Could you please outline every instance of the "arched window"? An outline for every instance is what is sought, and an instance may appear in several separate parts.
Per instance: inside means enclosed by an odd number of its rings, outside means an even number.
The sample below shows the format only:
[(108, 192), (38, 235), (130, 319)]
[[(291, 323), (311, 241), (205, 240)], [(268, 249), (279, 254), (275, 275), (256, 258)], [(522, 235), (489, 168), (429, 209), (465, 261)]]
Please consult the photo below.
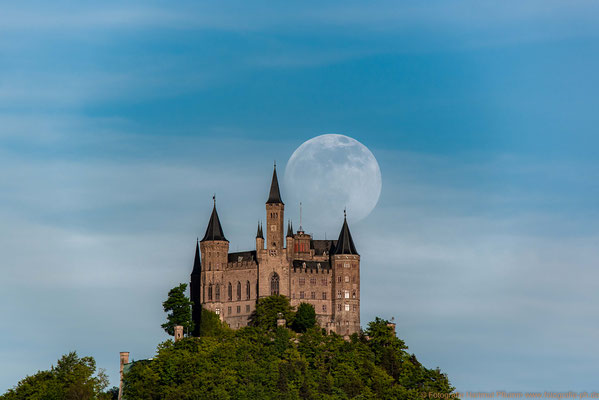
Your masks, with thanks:
[(271, 280), (270, 284), (271, 288), (270, 293), (272, 295), (278, 295), (279, 293), (279, 277), (277, 273), (273, 273), (272, 277), (271, 275)]
[(208, 289), (208, 300), (211, 301), (212, 301), (212, 298), (213, 288), (212, 284), (209, 284)]
[(250, 300), (250, 284), (249, 279), (246, 283), (246, 299)]
[(237, 285), (237, 299), (238, 301), (241, 300), (241, 295), (242, 295), (241, 291), (242, 292), (241, 284), (238, 280)]
[(228, 300), (231, 301), (232, 299), (232, 285), (229, 281), (228, 286)]
[(216, 301), (220, 301), (220, 284), (216, 284), (215, 287), (215, 295)]

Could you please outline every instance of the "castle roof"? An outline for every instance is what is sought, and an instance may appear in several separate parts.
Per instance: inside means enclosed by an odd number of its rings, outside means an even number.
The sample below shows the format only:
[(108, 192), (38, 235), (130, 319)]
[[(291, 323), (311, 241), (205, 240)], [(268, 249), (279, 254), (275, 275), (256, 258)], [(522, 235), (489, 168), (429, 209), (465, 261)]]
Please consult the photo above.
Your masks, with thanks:
[(199, 246), (199, 242), (196, 243), (196, 248), (192, 273), (191, 274), (192, 276), (201, 274), (201, 264)]
[(216, 209), (215, 202), (212, 213), (208, 225), (205, 235), (202, 240), (202, 242), (207, 241), (217, 241), (215, 240), (227, 241), (224, 235), (220, 221)]
[(262, 226), (260, 222), (259, 221), (257, 231), (256, 238), (260, 238), (264, 239), (263, 234)]
[(281, 199), (281, 198), (278, 181), (276, 170), (276, 163), (273, 170), (273, 175), (271, 185), (269, 196), (268, 200), (267, 200), (266, 204), (284, 204)]
[(293, 237), (293, 230), (292, 225), (290, 219), (288, 222), (287, 232), (286, 237)]
[(324, 261), (302, 260), (296, 259), (292, 261), (292, 266), (294, 271), (303, 268), (312, 270), (325, 269), (330, 269), (331, 265), (329, 261)]
[(336, 244), (334, 250), (334, 254), (348, 254), (359, 255), (355, 247), (348, 225), (346, 216), (344, 216), (344, 222)]
[(310, 248), (314, 250), (314, 254), (317, 255), (323, 255), (325, 251), (326, 252), (330, 254), (333, 252), (335, 247), (336, 241), (332, 240), (323, 240), (315, 239), (310, 241)]
[(257, 252), (254, 250), (250, 251), (246, 251), (229, 253), (228, 256), (228, 262), (233, 262), (252, 261), (256, 261), (257, 259)]

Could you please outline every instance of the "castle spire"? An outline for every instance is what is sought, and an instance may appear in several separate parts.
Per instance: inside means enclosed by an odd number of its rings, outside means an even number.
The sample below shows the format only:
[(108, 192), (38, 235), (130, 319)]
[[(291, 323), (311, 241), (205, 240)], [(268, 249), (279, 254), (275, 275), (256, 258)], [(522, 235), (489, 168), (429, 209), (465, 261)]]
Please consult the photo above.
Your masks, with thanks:
[(266, 203), (267, 204), (278, 204), (276, 203), (284, 204), (281, 199), (278, 181), (276, 170), (276, 163), (274, 164), (273, 175), (268, 199)]
[(214, 204), (213, 209), (208, 225), (205, 235), (202, 240), (202, 242), (207, 241), (211, 241), (218, 240), (227, 241), (224, 235), (220, 221), (216, 209), (215, 195), (213, 197)]
[(257, 233), (256, 238), (260, 238), (264, 239), (263, 234), (262, 227), (260, 222), (258, 222)]
[(346, 215), (346, 211), (344, 209), (344, 222), (336, 245), (334, 250), (334, 254), (348, 254), (359, 255), (356, 249), (348, 226), (347, 221)]
[(201, 273), (201, 263), (200, 256), (199, 243), (199, 239), (197, 239), (195, 254), (193, 268), (191, 275), (193, 276), (202, 274)]
[(287, 233), (286, 237), (293, 237), (293, 230), (290, 219), (288, 222)]

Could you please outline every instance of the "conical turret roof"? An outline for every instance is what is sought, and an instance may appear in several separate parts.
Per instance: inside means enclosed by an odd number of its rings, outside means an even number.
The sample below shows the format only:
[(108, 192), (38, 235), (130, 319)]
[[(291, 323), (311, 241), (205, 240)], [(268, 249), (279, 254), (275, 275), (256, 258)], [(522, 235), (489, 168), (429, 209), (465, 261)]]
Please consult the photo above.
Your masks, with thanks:
[(214, 206), (208, 225), (205, 235), (202, 240), (202, 242), (207, 241), (217, 241), (215, 240), (227, 241), (224, 235), (222, 227), (216, 210), (215, 201)]
[(194, 261), (192, 273), (191, 274), (192, 276), (201, 274), (201, 262), (200, 258), (199, 241), (197, 241), (196, 246)]
[(355, 247), (348, 225), (346, 216), (344, 214), (344, 222), (338, 239), (334, 250), (334, 254), (348, 254), (359, 255)]
[(273, 170), (273, 174), (269, 195), (269, 197), (266, 203), (267, 204), (284, 204), (281, 199), (281, 198), (278, 181), (276, 170), (276, 163)]

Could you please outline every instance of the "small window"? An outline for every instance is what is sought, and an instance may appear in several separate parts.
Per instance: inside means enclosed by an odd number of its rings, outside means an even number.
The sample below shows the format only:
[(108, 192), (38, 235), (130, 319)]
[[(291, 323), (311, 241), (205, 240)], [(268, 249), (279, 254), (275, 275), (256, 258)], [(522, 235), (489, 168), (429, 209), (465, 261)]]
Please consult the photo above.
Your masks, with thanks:
[(215, 287), (215, 295), (216, 301), (220, 301), (220, 284), (216, 284)]
[(314, 277), (312, 278), (310, 278), (310, 284), (312, 285), (316, 285), (316, 278)]
[(349, 284), (350, 280), (349, 276), (346, 275), (344, 279), (347, 284), (348, 282)]
[(304, 299), (305, 295), (304, 291), (300, 291), (300, 299)]
[(228, 308), (228, 314), (231, 315), (232, 313), (232, 308), (230, 305)]
[(241, 306), (237, 306), (237, 311), (236, 309), (238, 315), (239, 314), (241, 313)]
[(349, 304), (345, 304), (345, 311), (350, 311), (350, 305)]
[(316, 298), (316, 294), (315, 292), (311, 292), (311, 299), (315, 300)]
[(322, 278), (321, 280), (321, 284), (326, 286), (328, 283), (328, 282), (327, 278)]
[(350, 297), (350, 295), (349, 290), (345, 290), (344, 293), (344, 297), (345, 299), (349, 299)]
[(337, 298), (342, 298), (342, 292), (343, 291), (339, 290), (338, 289)]
[(304, 277), (300, 277), (299, 280), (299, 285), (305, 285), (305, 279)]
[(271, 287), (270, 294), (273, 295), (278, 295), (279, 293), (279, 277), (277, 273), (273, 273), (273, 274), (271, 277)]
[(325, 300), (327, 299), (327, 294), (326, 292), (322, 292), (322, 299)]
[(250, 311), (250, 305), (246, 305), (246, 313), (249, 313)]
[(241, 300), (242, 292), (241, 284), (238, 280), (237, 285), (237, 299), (238, 301)]
[(228, 286), (228, 300), (231, 301), (232, 299), (232, 285), (229, 281)]
[(356, 292), (354, 289), (352, 293), (352, 298), (355, 299), (356, 299)]
[(342, 281), (342, 276), (338, 276), (338, 280), (337, 278), (338, 283), (341, 283)]
[(323, 312), (327, 312), (327, 306), (326, 305), (322, 305), (322, 310)]
[(344, 263), (344, 268), (350, 268), (350, 263)]
[(354, 305), (352, 305), (352, 311), (354, 311), (354, 313), (357, 309), (357, 307), (354, 303)]
[(219, 315), (220, 315), (220, 308), (216, 308), (215, 311), (216, 314)]
[(209, 283), (208, 290), (208, 300), (211, 301), (212, 301), (213, 288), (211, 283), (210, 285)]
[(342, 310), (342, 306), (343, 305), (339, 304), (337, 306), (338, 311), (341, 311)]
[(250, 280), (246, 281), (246, 299), (249, 300), (251, 295), (250, 290), (251, 292)]

